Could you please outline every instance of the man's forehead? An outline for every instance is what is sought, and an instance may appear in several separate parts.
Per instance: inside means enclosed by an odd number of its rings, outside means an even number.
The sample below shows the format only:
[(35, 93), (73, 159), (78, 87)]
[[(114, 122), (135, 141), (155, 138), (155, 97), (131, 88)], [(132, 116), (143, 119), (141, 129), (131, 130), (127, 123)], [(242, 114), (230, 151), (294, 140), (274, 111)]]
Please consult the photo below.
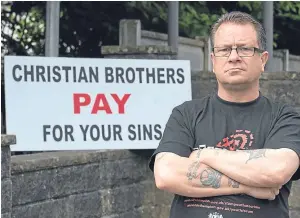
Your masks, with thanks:
[(227, 44), (231, 45), (236, 44), (252, 44), (257, 42), (256, 38), (250, 37), (246, 37), (240, 38), (233, 36), (232, 37), (222, 38), (217, 39), (215, 40), (215, 44), (222, 44), (226, 45)]
[(257, 36), (256, 32), (254, 28), (251, 24), (243, 24), (225, 23), (220, 26), (216, 32), (215, 37), (215, 44), (221, 44), (219, 43), (226, 44), (233, 44), (231, 43), (244, 44), (253, 43), (257, 44)]

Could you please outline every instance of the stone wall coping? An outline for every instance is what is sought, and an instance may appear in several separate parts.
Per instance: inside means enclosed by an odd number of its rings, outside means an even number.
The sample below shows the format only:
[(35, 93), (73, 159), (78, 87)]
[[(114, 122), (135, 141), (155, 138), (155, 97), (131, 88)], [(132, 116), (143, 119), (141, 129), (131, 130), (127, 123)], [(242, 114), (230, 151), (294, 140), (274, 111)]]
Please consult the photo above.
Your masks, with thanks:
[(289, 58), (290, 60), (295, 61), (300, 61), (300, 56), (296, 55), (291, 55), (290, 53)]
[(286, 72), (283, 71), (279, 72), (264, 72), (261, 77), (262, 80), (300, 80), (300, 72), (292, 71)]
[(139, 156), (127, 150), (94, 150), (92, 151), (68, 151), (46, 152), (24, 155), (18, 155), (12, 156), (11, 161), (11, 171), (12, 175), (27, 172), (36, 171), (61, 167), (66, 167), (70, 166), (87, 164), (92, 163), (98, 163), (102, 161), (112, 161), (124, 159), (127, 159)]
[(194, 78), (209, 79), (216, 79), (215, 74), (211, 71), (191, 71), (191, 77)]
[[(295, 72), (291, 71), (289, 72), (285, 72), (281, 71), (283, 72), (264, 72), (261, 77), (260, 79), (263, 80), (300, 80), (300, 72)], [(192, 78), (194, 78), (211, 79), (215, 79), (215, 75), (213, 72), (209, 71), (193, 71), (191, 72)]]
[(273, 53), (273, 56), (279, 58), (283, 58), (284, 56), (283, 52), (279, 50), (276, 51), (276, 49)]
[(11, 135), (1, 134), (1, 147), (4, 147), (16, 144), (16, 137), (15, 135)]
[(177, 51), (173, 49), (173, 48), (169, 46), (159, 45), (146, 45), (142, 46), (138, 46), (134, 47), (126, 46), (102, 46), (101, 49), (101, 53), (104, 55), (108, 55), (112, 54), (117, 55), (138, 54), (140, 55), (143, 54), (159, 54), (176, 55), (177, 53)]
[[(280, 58), (284, 58), (285, 54), (283, 53), (288, 49), (280, 49), (278, 50), (274, 50), (273, 55), (275, 57)], [(290, 61), (300, 61), (300, 56), (298, 55), (289, 54), (288, 57)]]
[[(152, 31), (142, 30), (141, 33), (142, 37), (145, 38), (157, 39), (158, 40), (167, 41), (168, 39), (168, 35), (163, 33), (154, 32)], [(202, 38), (194, 39), (183, 37), (179, 37), (179, 40), (180, 44), (193, 45), (191, 46), (203, 47), (205, 46), (205, 42)]]

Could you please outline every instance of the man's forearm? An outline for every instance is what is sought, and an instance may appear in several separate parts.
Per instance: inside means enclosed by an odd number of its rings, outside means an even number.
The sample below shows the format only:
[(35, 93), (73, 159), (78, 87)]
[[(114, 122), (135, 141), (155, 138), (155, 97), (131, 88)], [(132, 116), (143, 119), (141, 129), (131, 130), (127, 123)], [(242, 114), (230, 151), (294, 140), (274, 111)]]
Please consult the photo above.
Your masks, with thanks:
[(245, 186), (239, 183), (216, 170), (204, 164), (201, 164), (198, 159), (189, 166), (187, 172), (186, 176), (187, 180), (186, 186), (187, 185), (198, 190), (201, 195), (200, 197), (206, 197), (226, 195), (239, 194), (244, 194), (246, 191)]
[(234, 151), (230, 151), (222, 149), (215, 149), (207, 148), (202, 150), (201, 157), (201, 162), (219, 171), (233, 179), (237, 181), (246, 185), (257, 187), (277, 187), (284, 184), (288, 179), (289, 175), (284, 171), (290, 167), (296, 167), (294, 166), (288, 166), (287, 154), (286, 150), (274, 149), (242, 150)]
[[(154, 170), (156, 182), (161, 189), (177, 194), (184, 196), (193, 197), (206, 197), (226, 195), (239, 194), (246, 194), (247, 190), (247, 187), (233, 180), (196, 159), (179, 157), (174, 154), (170, 159), (157, 157)], [(166, 164), (165, 164), (161, 161), (166, 161)]]

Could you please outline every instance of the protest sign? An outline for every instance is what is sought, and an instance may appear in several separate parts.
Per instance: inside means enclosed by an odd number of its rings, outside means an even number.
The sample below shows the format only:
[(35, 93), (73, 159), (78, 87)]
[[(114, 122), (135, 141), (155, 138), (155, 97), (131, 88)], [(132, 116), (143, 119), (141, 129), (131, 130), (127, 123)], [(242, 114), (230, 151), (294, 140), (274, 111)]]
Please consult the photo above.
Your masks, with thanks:
[(161, 139), (165, 125), (174, 107), (186, 101), (191, 99), (191, 77), (189, 61), (179, 60), (102, 59), (101, 59), (74, 58), (5, 56), (5, 82), (6, 116), (7, 134), (16, 134), (17, 144), (12, 146), (13, 151), (73, 150), (108, 149), (155, 149)]

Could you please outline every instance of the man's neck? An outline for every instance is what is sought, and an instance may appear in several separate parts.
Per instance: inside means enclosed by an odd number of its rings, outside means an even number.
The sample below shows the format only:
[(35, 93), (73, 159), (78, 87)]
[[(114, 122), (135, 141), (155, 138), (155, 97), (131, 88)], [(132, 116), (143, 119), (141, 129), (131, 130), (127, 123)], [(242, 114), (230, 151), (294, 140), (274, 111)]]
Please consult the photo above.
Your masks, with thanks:
[(235, 102), (240, 103), (253, 101), (259, 97), (259, 87), (254, 87), (250, 89), (241, 90), (225, 89), (219, 86), (218, 92), (218, 96), (222, 99), (229, 102)]

